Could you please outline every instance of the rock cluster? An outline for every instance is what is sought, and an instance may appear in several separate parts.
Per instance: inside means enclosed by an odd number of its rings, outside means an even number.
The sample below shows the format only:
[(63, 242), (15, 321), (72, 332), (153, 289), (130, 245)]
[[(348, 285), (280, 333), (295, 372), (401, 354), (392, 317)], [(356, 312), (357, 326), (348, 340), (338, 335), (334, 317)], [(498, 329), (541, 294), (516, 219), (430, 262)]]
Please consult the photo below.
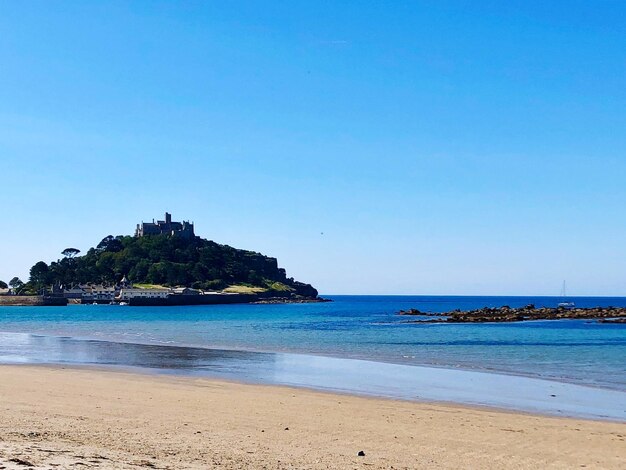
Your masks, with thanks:
[(480, 309), (465, 311), (457, 310), (441, 313), (422, 312), (417, 309), (401, 310), (399, 315), (438, 317), (426, 319), (414, 320), (410, 322), (420, 323), (429, 322), (450, 322), (455, 323), (478, 322), (514, 322), (534, 320), (581, 319), (598, 320), (604, 323), (626, 323), (626, 308), (622, 307), (569, 308), (563, 307), (552, 308), (548, 307), (536, 307), (532, 303), (523, 307), (517, 308), (506, 306), (493, 308), (487, 307)]
[(262, 298), (250, 303), (259, 304), (275, 304), (298, 303), (314, 303), (331, 302), (331, 300), (326, 298), (318, 297), (314, 298), (297, 296), (291, 297), (278, 297)]

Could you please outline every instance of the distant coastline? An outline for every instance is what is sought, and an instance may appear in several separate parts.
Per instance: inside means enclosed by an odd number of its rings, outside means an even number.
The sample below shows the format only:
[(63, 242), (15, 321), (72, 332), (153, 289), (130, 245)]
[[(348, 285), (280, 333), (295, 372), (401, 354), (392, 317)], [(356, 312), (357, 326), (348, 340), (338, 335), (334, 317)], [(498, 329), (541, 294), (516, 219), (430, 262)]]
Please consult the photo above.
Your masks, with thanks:
[[(216, 294), (192, 295), (173, 295), (162, 298), (150, 297), (129, 299), (128, 306), (170, 306), (203, 305), (242, 304), (278, 304), (331, 302), (331, 300), (319, 296), (315, 298), (294, 297), (270, 297), (257, 294), (232, 294), (214, 293)], [(86, 302), (81, 299), (38, 295), (21, 296), (21, 295), (14, 296), (2, 295), (0, 299), (0, 307), (62, 306), (86, 304), (120, 304), (120, 302), (110, 301), (91, 301)]]

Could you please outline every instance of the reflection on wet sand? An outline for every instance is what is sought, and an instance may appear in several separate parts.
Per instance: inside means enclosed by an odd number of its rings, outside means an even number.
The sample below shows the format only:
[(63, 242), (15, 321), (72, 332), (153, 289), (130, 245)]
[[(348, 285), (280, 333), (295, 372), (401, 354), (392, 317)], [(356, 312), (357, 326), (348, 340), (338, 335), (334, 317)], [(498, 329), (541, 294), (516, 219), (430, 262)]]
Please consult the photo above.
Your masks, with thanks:
[(603, 389), (533, 378), (462, 370), (413, 366), (358, 360), (294, 354), (240, 351), (146, 344), (122, 343), (64, 337), (45, 336), (22, 333), (0, 333), (0, 363), (67, 364), (130, 367), (159, 373), (209, 377), (257, 383), (294, 386), (359, 394), (412, 400), (445, 401), (559, 415), (587, 417), (626, 421), (626, 393), (621, 390)]
[(134, 367), (149, 369), (157, 369), (164, 372), (177, 371), (192, 374), (198, 373), (204, 375), (214, 373), (223, 377), (230, 376), (241, 378), (258, 376), (261, 367), (267, 371), (275, 361), (276, 354), (266, 353), (144, 344), (110, 342), (94, 340), (85, 340), (68, 337), (58, 337), (16, 333), (0, 333), (0, 361), (19, 363), (56, 363)]

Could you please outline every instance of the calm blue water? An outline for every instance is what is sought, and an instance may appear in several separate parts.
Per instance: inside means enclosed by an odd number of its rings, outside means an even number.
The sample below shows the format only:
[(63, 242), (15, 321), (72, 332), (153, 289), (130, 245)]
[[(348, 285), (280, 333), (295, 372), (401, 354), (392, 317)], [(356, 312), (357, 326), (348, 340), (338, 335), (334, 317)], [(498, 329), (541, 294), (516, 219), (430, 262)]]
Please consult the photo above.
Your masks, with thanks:
[[(251, 351), (287, 352), (360, 359), (390, 363), (500, 372), (603, 387), (626, 391), (626, 325), (611, 325), (575, 320), (533, 322), (514, 324), (406, 324), (409, 318), (395, 315), (400, 309), (417, 308), (423, 311), (442, 311), (506, 305), (517, 306), (528, 304), (554, 306), (560, 299), (540, 297), (338, 296), (332, 296), (334, 302), (317, 304), (197, 306), (177, 307), (133, 307), (81, 305), (64, 307), (0, 307), (0, 332), (16, 332), (122, 342)], [(626, 306), (626, 298), (572, 298), (578, 306)], [(31, 342), (11, 346), (11, 354), (28, 353)]]

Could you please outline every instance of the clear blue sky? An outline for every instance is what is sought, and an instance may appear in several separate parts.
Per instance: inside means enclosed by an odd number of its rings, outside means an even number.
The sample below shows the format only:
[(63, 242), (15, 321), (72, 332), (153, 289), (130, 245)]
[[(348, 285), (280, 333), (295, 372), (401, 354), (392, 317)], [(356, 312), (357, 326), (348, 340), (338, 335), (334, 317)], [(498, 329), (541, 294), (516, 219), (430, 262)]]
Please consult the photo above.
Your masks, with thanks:
[(5, 1), (0, 3), (0, 192), (3, 205), (0, 239), (0, 279), (26, 275), (37, 260), (53, 261), (70, 245), (85, 251), (107, 234), (131, 234), (137, 222), (162, 216), (165, 210), (196, 223), (196, 232), (203, 237), (276, 256), (291, 276), (314, 284), (322, 293), (473, 294), (558, 294), (563, 278), (574, 295), (626, 295), (626, 1), (444, 1), (215, 2)]

